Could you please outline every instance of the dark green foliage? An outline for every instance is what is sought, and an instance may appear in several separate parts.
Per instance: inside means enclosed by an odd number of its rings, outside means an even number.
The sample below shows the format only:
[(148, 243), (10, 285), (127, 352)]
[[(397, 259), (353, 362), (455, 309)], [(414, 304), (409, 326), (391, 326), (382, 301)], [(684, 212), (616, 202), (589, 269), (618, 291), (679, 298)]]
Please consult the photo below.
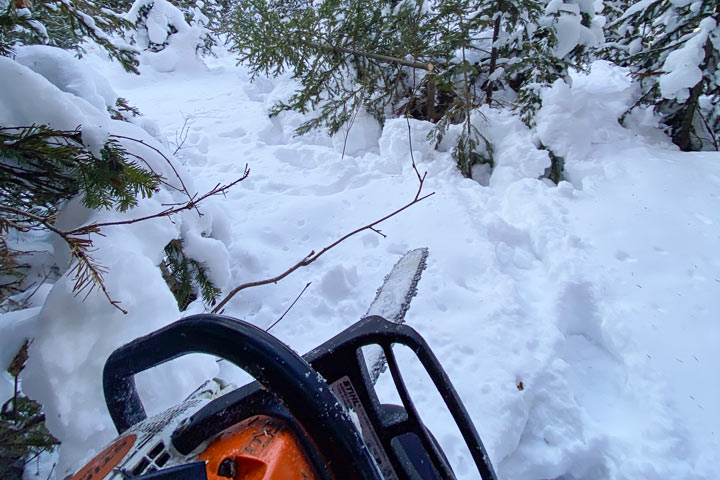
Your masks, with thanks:
[(24, 289), (23, 278), (27, 270), (17, 259), (20, 254), (9, 246), (7, 239), (10, 231), (24, 232), (32, 228), (46, 228), (64, 201), (78, 194), (82, 195), (84, 205), (89, 208), (111, 208), (123, 211), (136, 205), (138, 197), (150, 197), (158, 186), (161, 180), (159, 176), (139, 165), (140, 158), (128, 154), (119, 143), (111, 138), (100, 151), (99, 157), (94, 155), (82, 142), (81, 130), (67, 131), (54, 130), (44, 125), (27, 127), (0, 127), (0, 260), (0, 301), (4, 301), (9, 296), (19, 293)]
[(542, 147), (542, 148), (547, 150), (551, 160), (551, 165), (545, 170), (544, 174), (544, 178), (547, 178), (557, 185), (558, 184), (565, 179), (564, 171), (565, 165), (565, 159), (562, 157), (555, 154), (552, 150)]
[[(634, 107), (639, 105), (652, 106), (669, 128), (674, 142), (683, 150), (713, 149), (718, 150), (720, 142), (720, 72), (720, 2), (702, 1), (687, 2), (683, 5), (669, 0), (655, 0), (636, 6), (628, 0), (616, 0), (605, 4), (605, 13), (610, 20), (606, 33), (608, 40), (605, 54), (617, 64), (628, 67), (642, 88), (642, 96)], [(671, 55), (676, 55), (682, 50), (699, 52), (699, 64), (680, 67), (687, 73), (697, 67), (702, 72), (696, 84), (680, 92), (669, 90), (663, 92), (662, 83), (667, 77), (669, 66), (665, 63)]]
[(190, 303), (196, 299), (199, 294), (206, 303), (213, 305), (221, 292), (207, 277), (206, 268), (199, 262), (186, 256), (182, 248), (182, 239), (173, 239), (164, 248), (165, 256), (161, 266), (165, 280), (176, 299), (180, 310), (184, 311)]
[(123, 211), (136, 205), (138, 196), (149, 197), (158, 186), (160, 179), (156, 174), (143, 168), (136, 162), (132, 161), (120, 144), (111, 139), (106, 143), (98, 158), (83, 144), (80, 130), (70, 131), (58, 131), (43, 125), (24, 127), (0, 127), (0, 194), (3, 199), (0, 204), (24, 210), (40, 209), (48, 213), (54, 212), (60, 202), (79, 193), (83, 193), (83, 203), (89, 208), (113, 208)]
[(452, 151), (452, 156), (455, 160), (460, 171), (466, 176), (472, 178), (472, 169), (474, 165), (487, 165), (490, 172), (494, 167), (493, 149), (492, 145), (487, 139), (472, 123), (468, 123), (463, 130), (458, 143)]
[(120, 34), (133, 26), (120, 15), (98, 3), (88, 0), (74, 0), (70, 2), (55, 0), (35, 0), (30, 8), (18, 9), (15, 1), (10, 1), (6, 9), (0, 13), (0, 55), (11, 55), (13, 46), (18, 45), (46, 44), (76, 51), (80, 55), (84, 53), (82, 45), (83, 40), (90, 39), (106, 51), (110, 57), (119, 61), (126, 70), (137, 73), (137, 51), (128, 46), (124, 47), (110, 37)]
[(15, 357), (7, 371), (15, 378), (15, 395), (3, 405), (0, 414), (0, 478), (8, 480), (21, 480), (26, 462), (43, 451), (53, 450), (60, 442), (48, 432), (45, 423), (45, 416), (42, 412), (41, 406), (36, 402), (24, 396), (18, 391), (17, 378), (27, 359), (27, 350), (30, 342), (26, 342)]
[[(422, 3), (366, 0), (326, 0), (322, 2), (293, 2), (284, 8), (277, 8), (276, 2), (261, 0), (246, 0), (235, 6), (229, 20), (229, 40), (240, 61), (248, 64), (254, 75), (276, 76), (289, 69), (303, 86), (289, 99), (275, 106), (273, 114), (286, 110), (306, 112), (317, 108), (317, 116), (301, 125), (297, 132), (304, 133), (313, 128), (324, 126), (333, 134), (362, 107), (382, 121), (385, 117), (402, 111), (410, 98), (421, 93), (418, 87), (424, 77), (423, 70), (433, 59), (429, 45)], [(421, 69), (402, 65), (393, 59), (421, 65)]]
[(567, 75), (569, 67), (582, 67), (589, 57), (586, 46), (577, 45), (564, 52), (557, 52), (556, 25), (561, 21), (572, 21), (586, 30), (593, 25), (593, 12), (581, 11), (587, 2), (568, 0), (557, 11), (546, 12), (545, 3), (534, 0), (496, 0), (484, 3), (468, 0), (447, 0), (442, 2), (404, 1), (337, 0), (280, 2), (269, 0), (243, 0), (233, 9), (228, 28), (230, 42), (240, 61), (249, 65), (254, 75), (278, 76), (288, 69), (301, 85), (292, 97), (272, 108), (271, 115), (292, 109), (303, 113), (313, 112), (314, 116), (297, 129), (300, 134), (323, 125), (333, 134), (363, 108), (381, 122), (388, 117), (405, 115), (437, 123), (435, 139), (442, 138), (451, 125), (465, 122), (455, 153), (460, 169), (467, 175), (475, 163), (492, 164), (492, 151), (486, 139), (474, 131), (470, 122), (471, 112), (484, 103), (518, 106), (525, 122), (532, 125), (535, 112), (540, 107), (539, 89)]

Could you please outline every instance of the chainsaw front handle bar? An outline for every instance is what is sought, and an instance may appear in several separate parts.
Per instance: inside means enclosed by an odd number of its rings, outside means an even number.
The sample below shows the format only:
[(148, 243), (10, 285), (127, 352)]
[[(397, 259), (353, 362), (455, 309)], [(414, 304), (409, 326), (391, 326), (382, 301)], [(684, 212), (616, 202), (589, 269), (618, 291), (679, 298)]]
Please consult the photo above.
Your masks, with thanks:
[(303, 427), (322, 452), (327, 452), (326, 457), (353, 466), (360, 479), (378, 479), (378, 473), (370, 454), (349, 417), (332, 392), (326, 381), (313, 370), (309, 364), (287, 346), (259, 328), (231, 317), (209, 314), (201, 314), (185, 318), (117, 349), (107, 360), (103, 374), (103, 386), (107, 407), (118, 432), (122, 433), (135, 424), (148, 418), (135, 386), (134, 375), (189, 353), (204, 353), (221, 357), (246, 371), (270, 392), (283, 392), (278, 398)]

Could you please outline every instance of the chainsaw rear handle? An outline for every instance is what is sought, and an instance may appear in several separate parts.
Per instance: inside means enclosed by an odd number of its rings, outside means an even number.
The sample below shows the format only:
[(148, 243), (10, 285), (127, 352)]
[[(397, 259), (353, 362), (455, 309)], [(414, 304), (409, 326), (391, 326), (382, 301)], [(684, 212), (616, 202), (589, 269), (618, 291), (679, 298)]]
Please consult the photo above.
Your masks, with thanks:
[(327, 383), (308, 363), (283, 343), (259, 328), (231, 317), (209, 314), (201, 314), (185, 318), (117, 349), (107, 360), (103, 374), (103, 386), (107, 407), (118, 432), (122, 433), (135, 424), (148, 417), (135, 387), (134, 375), (184, 355), (192, 353), (204, 353), (221, 357), (246, 371), (279, 399), (304, 428), (326, 457), (353, 466), (360, 479), (377, 479), (378, 473), (370, 454), (349, 417), (335, 397)]

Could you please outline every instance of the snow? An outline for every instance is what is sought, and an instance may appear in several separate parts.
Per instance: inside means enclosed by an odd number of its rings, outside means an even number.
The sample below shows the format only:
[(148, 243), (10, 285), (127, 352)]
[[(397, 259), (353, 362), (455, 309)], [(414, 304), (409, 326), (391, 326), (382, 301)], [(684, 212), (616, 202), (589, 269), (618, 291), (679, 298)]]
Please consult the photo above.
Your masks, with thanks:
[(172, 72), (178, 70), (194, 70), (203, 67), (203, 63), (198, 57), (196, 51), (198, 47), (202, 42), (201, 38), (204, 32), (202, 20), (194, 21), (192, 26), (186, 22), (183, 12), (171, 3), (165, 0), (136, 0), (125, 16), (127, 20), (137, 25), (133, 39), (142, 52), (139, 58), (141, 64), (149, 65), (159, 72)]
[[(576, 46), (581, 45), (593, 46), (599, 43), (603, 38), (602, 25), (604, 21), (604, 17), (593, 18), (595, 7), (594, 2), (584, 0), (577, 3), (565, 3), (561, 0), (551, 0), (547, 5), (545, 11), (546, 15), (555, 15), (554, 26), (557, 37), (557, 44), (554, 49), (554, 56), (562, 58), (569, 54)], [(581, 12), (591, 15), (592, 20), (589, 28), (582, 24)]]
[[(50, 430), (64, 442), (54, 476), (61, 478), (115, 436), (102, 399), (101, 370), (107, 356), (118, 346), (182, 317), (157, 268), (168, 240), (181, 237), (194, 257), (209, 266), (211, 278), (224, 288), (277, 275), (307, 255), (413, 199), (418, 185), (410, 160), (409, 126), (414, 160), (427, 176), (424, 191), (436, 194), (380, 225), (384, 237), (369, 230), (337, 246), (316, 262), (275, 284), (244, 290), (226, 305), (224, 313), (266, 328), (281, 316), (309, 281), (310, 287), (272, 332), (301, 354), (333, 336), (363, 316), (383, 279), (403, 252), (427, 246), (431, 255), (406, 320), (425, 337), (448, 372), (477, 427), (500, 477), (506, 480), (672, 478), (713, 479), (719, 458), (720, 386), (714, 381), (719, 360), (720, 263), (716, 257), (720, 236), (720, 153), (680, 153), (654, 128), (652, 111), (621, 126), (617, 119), (640, 93), (626, 72), (606, 62), (596, 62), (589, 74), (573, 74), (572, 87), (561, 80), (545, 91), (535, 130), (528, 129), (509, 111), (485, 109), (472, 122), (495, 146), (496, 167), (486, 187), (460, 175), (449, 154), (452, 129), (438, 150), (425, 138), (432, 125), (420, 121), (388, 120), (382, 128), (360, 113), (345, 144), (318, 131), (299, 138), (292, 133), (304, 118), (295, 112), (268, 119), (268, 106), (291, 90), (290, 77), (250, 82), (248, 73), (223, 51), (204, 68), (160, 72), (153, 63), (142, 64), (139, 78), (92, 54), (72, 66), (53, 54), (26, 52), (24, 58), (48, 58), (34, 69), (0, 56), (0, 68), (7, 85), (0, 94), (0, 122), (48, 122), (60, 129), (81, 125), (142, 139), (169, 155), (168, 147), (137, 125), (111, 120), (100, 104), (112, 90), (137, 107), (172, 140), (188, 118), (189, 135), (174, 161), (192, 192), (203, 192), (239, 177), (248, 162), (252, 175), (225, 194), (200, 206), (203, 216), (190, 212), (174, 218), (108, 228), (105, 237), (94, 237), (96, 259), (110, 270), (104, 278), (109, 291), (130, 314), (124, 316), (96, 291), (84, 299), (71, 293), (72, 279), (63, 276), (55, 282), (41, 308), (2, 316), (3, 325), (17, 325), (1, 346), (4, 363), (22, 338), (34, 336), (30, 361), (21, 378), (23, 391), (44, 404)], [(207, 357), (189, 357), (139, 376), (140, 394), (151, 413), (178, 402), (206, 379), (218, 374), (218, 364)], [(462, 479), (476, 478), (461, 439), (440, 413), (440, 398), (432, 394), (418, 364), (408, 361), (405, 378), (423, 417)], [(157, 211), (180, 197), (165, 189), (127, 213), (83, 211), (76, 200), (68, 203), (57, 221), (63, 228), (100, 220), (136, 217)], [(567, 180), (556, 185), (538, 178), (551, 162), (541, 143), (565, 158)], [(124, 142), (172, 181), (177, 180), (163, 159), (141, 144)], [(53, 257), (62, 270), (67, 267), (67, 253), (57, 241)], [(377, 387), (382, 398), (394, 398), (386, 378)], [(237, 375), (226, 365), (220, 366), (223, 377)], [(198, 300), (186, 313), (205, 309)]]
[(81, 62), (70, 52), (48, 46), (35, 45), (16, 47), (15, 61), (26, 66), (46, 79), (61, 90), (85, 99), (96, 108), (102, 111), (107, 107), (114, 107), (117, 96), (106, 79), (92, 70), (83, 68)]
[(662, 71), (667, 72), (659, 77), (659, 85), (662, 96), (668, 99), (675, 99), (679, 102), (685, 102), (690, 95), (690, 89), (702, 80), (702, 73), (700, 66), (705, 57), (705, 45), (710, 34), (717, 25), (715, 19), (707, 17), (700, 22), (698, 30), (692, 34), (691, 38), (685, 41), (685, 45), (670, 52), (664, 62)]

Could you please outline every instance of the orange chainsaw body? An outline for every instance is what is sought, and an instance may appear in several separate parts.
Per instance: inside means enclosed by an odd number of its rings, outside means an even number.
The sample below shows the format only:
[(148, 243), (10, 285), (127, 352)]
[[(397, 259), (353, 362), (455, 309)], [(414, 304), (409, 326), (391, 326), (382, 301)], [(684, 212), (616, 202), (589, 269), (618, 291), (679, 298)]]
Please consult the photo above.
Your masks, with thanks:
[(197, 460), (206, 462), (208, 480), (225, 480), (229, 478), (248, 480), (314, 480), (316, 477), (297, 440), (284, 421), (264, 415), (258, 415), (241, 422), (227, 430), (216, 439), (198, 456)]

